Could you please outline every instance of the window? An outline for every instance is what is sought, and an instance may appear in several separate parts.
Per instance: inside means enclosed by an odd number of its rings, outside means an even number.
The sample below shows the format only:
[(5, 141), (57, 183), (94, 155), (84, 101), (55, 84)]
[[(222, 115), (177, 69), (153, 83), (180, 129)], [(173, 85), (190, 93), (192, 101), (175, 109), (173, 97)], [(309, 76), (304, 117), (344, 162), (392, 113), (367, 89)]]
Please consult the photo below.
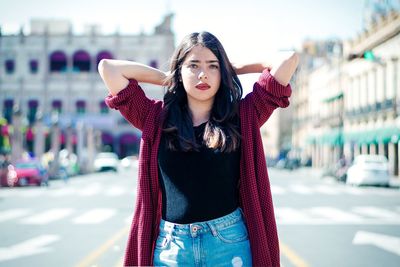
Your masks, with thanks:
[(54, 51), (50, 56), (50, 72), (66, 72), (67, 70), (67, 58), (64, 52), (62, 51)]
[(158, 68), (158, 64), (157, 60), (151, 60), (150, 62), (150, 66), (154, 68)]
[(3, 114), (4, 117), (10, 125), (12, 122), (12, 115), (13, 111), (14, 101), (13, 99), (6, 99), (5, 101), (4, 99)]
[(60, 113), (62, 112), (62, 101), (60, 100), (53, 100), (52, 103), (52, 110), (57, 112)]
[(113, 59), (113, 58), (112, 54), (108, 51), (102, 51), (97, 54), (96, 65), (97, 66), (102, 59)]
[(30, 71), (32, 74), (36, 74), (38, 71), (38, 60), (34, 59), (32, 60), (30, 60), (29, 65)]
[(73, 56), (73, 71), (76, 72), (89, 72), (91, 67), (90, 61), (91, 61), (89, 53), (83, 50), (78, 50), (80, 51), (75, 52)]
[(15, 70), (15, 61), (12, 59), (8, 59), (10, 60), (6, 60), (5, 63), (5, 69), (7, 74), (13, 74)]
[(103, 114), (108, 114), (109, 112), (109, 110), (105, 102), (104, 101), (100, 101), (100, 113)]
[(86, 102), (83, 100), (80, 100), (76, 101), (76, 112), (79, 114), (84, 114), (86, 111)]
[(38, 106), (38, 101), (36, 100), (29, 100), (28, 103), (28, 119), (29, 123), (34, 123), (34, 120), (35, 122)]

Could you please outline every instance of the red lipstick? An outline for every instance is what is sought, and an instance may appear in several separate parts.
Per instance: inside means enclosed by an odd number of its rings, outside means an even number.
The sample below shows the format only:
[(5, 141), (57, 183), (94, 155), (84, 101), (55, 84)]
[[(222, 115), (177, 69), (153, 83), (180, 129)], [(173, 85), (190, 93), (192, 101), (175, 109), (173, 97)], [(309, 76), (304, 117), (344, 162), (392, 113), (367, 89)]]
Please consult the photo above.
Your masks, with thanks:
[(210, 85), (209, 85), (206, 83), (201, 83), (195, 86), (195, 87), (200, 90), (206, 90), (210, 89)]

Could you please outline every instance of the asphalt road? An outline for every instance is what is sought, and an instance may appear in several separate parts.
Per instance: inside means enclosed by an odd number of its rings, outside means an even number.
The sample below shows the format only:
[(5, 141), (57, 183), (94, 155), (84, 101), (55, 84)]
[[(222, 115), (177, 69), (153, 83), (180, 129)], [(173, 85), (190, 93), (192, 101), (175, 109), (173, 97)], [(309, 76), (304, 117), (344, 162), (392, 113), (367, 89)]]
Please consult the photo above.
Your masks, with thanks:
[[(122, 260), (131, 219), (135, 204), (137, 170), (131, 169), (117, 173), (110, 172), (93, 174), (71, 178), (66, 185), (61, 181), (52, 181), (50, 187), (0, 188), (0, 266), (14, 267), (18, 266), (64, 266), (83, 267), (122, 266)], [(281, 258), (283, 267), (328, 266), (399, 266), (400, 258), (400, 189), (384, 188), (367, 187), (355, 188), (317, 177), (312, 171), (304, 169), (292, 172), (270, 169), (270, 175), (281, 247)]]

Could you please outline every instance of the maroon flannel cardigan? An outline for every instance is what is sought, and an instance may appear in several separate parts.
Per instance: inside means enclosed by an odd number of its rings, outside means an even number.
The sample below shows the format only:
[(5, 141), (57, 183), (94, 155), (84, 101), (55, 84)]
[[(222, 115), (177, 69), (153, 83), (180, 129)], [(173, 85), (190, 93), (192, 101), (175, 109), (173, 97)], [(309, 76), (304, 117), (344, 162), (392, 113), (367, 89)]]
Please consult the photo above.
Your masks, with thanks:
[[(279, 246), (270, 185), (260, 131), (260, 127), (264, 124), (277, 107), (283, 108), (288, 106), (291, 93), (291, 85), (281, 86), (268, 71), (264, 70), (259, 79), (253, 86), (253, 91), (241, 100), (239, 109), (240, 115), (242, 140), (241, 151), (239, 195), (240, 206), (243, 210), (247, 223), (254, 266), (280, 266)], [(136, 80), (130, 80), (129, 85), (115, 96), (108, 95), (105, 101), (110, 108), (117, 109), (135, 127), (142, 131), (140, 147), (138, 181), (136, 206), (126, 249), (124, 266), (145, 266), (152, 265), (155, 242), (158, 236), (162, 207), (162, 197), (159, 183), (157, 154), (160, 141), (163, 110), (163, 102), (148, 99)]]

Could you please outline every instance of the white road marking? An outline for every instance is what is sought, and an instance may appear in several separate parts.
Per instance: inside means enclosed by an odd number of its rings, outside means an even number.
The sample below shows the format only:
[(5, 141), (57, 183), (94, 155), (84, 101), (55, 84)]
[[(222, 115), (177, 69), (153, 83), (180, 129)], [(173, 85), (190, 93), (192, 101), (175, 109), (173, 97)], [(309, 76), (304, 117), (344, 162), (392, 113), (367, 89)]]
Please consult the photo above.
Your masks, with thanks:
[(361, 207), (356, 207), (352, 208), (353, 211), (360, 214), (365, 215), (372, 217), (384, 219), (400, 219), (400, 214), (395, 212), (390, 211), (386, 209), (370, 206), (359, 206)]
[(105, 195), (108, 196), (118, 196), (123, 195), (126, 191), (127, 190), (122, 187), (118, 186), (114, 186), (112, 187), (106, 191), (105, 190)]
[(279, 195), (287, 193), (286, 192), (286, 190), (280, 186), (272, 185), (271, 186), (271, 190), (272, 194), (276, 195), (279, 194)]
[(363, 231), (358, 231), (355, 235), (354, 239), (353, 240), (353, 244), (358, 245), (374, 245), (382, 249), (398, 255), (399, 257), (400, 255), (400, 238), (398, 237), (381, 234), (371, 232)]
[(94, 183), (78, 191), (77, 190), (78, 195), (88, 197), (88, 196), (92, 196), (100, 193), (102, 186), (98, 183)]
[(275, 214), (277, 218), (278, 221), (282, 223), (287, 222), (292, 223), (297, 222), (295, 223), (301, 222), (310, 221), (313, 219), (308, 216), (305, 213), (293, 208), (286, 207), (283, 207), (275, 209)]
[(76, 189), (71, 187), (63, 187), (65, 188), (60, 188), (55, 190), (48, 193), (49, 196), (54, 197), (61, 197), (68, 196), (72, 195), (76, 193)]
[(57, 209), (51, 209), (47, 211), (28, 217), (21, 220), (20, 221), (21, 224), (37, 224), (42, 225), (59, 220), (69, 215), (73, 212), (73, 209), (67, 208), (61, 208)]
[(12, 210), (0, 211), (0, 222), (1, 222), (14, 219), (20, 217), (27, 215), (30, 211), (27, 209), (10, 209)]
[(314, 188), (313, 189), (317, 191), (319, 193), (331, 195), (336, 195), (342, 192), (339, 192), (339, 187), (330, 186), (322, 185), (317, 185), (319, 186), (314, 186)]
[(296, 193), (306, 195), (312, 194), (314, 193), (312, 189), (309, 189), (311, 188), (304, 185), (298, 184), (296, 185), (291, 185), (290, 187), (291, 191), (294, 191)]
[(356, 221), (362, 222), (363, 218), (351, 213), (343, 211), (339, 209), (332, 207), (324, 206), (326, 207), (316, 207), (309, 209), (309, 211), (320, 216), (322, 216), (328, 219), (333, 221), (344, 222), (358, 222)]
[(104, 209), (98, 208), (100, 209), (94, 209), (85, 213), (82, 215), (74, 219), (73, 222), (75, 224), (97, 224), (102, 222), (108, 219), (114, 215), (116, 210), (103, 208)]
[(0, 262), (3, 261), (14, 259), (26, 256), (47, 252), (53, 249), (46, 247), (44, 247), (60, 239), (60, 237), (56, 235), (42, 235), (37, 237), (36, 237), (8, 247), (4, 247), (0, 248)]

